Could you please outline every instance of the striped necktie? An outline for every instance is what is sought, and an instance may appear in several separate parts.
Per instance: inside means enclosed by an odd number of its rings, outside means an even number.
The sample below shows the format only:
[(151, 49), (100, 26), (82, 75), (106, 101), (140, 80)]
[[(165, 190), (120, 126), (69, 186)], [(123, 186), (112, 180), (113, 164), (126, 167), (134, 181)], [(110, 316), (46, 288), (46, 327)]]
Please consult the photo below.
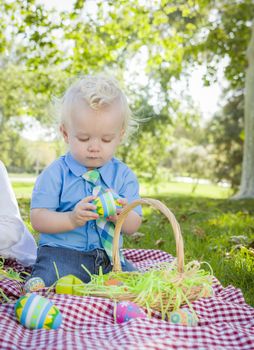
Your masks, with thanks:
[[(111, 222), (106, 220), (106, 218), (102, 217), (101, 217), (96, 220), (97, 227), (100, 233), (101, 242), (112, 264), (112, 256), (113, 240), (115, 228), (115, 224)], [(100, 173), (98, 169), (94, 169), (88, 171), (82, 175), (83, 179), (84, 179), (94, 185), (93, 191), (93, 195), (97, 196), (97, 195), (102, 193), (105, 192), (100, 184)], [(120, 259), (123, 264), (125, 264), (124, 258), (121, 251), (120, 252)]]

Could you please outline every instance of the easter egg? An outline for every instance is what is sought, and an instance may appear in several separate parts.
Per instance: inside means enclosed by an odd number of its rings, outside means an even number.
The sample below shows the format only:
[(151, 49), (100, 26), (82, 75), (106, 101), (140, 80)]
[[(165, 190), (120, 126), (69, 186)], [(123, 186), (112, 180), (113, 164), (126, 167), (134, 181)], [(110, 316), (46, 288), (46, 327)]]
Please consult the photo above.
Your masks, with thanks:
[(25, 327), (29, 329), (39, 329), (43, 328), (48, 329), (57, 329), (61, 325), (62, 319), (61, 313), (55, 305), (51, 301), (46, 298), (34, 293), (29, 293), (19, 298), (15, 304), (15, 314), (18, 321)]
[(117, 209), (121, 209), (123, 206), (123, 205), (120, 200), (122, 199), (119, 195), (114, 192), (112, 192), (112, 193), (115, 203)]
[(197, 319), (196, 315), (192, 313), (187, 309), (180, 309), (176, 311), (170, 313), (170, 322), (175, 324), (179, 324), (189, 326), (196, 326), (197, 324)]
[(114, 191), (105, 191), (100, 195), (92, 202), (96, 207), (95, 213), (96, 211), (100, 217), (105, 217), (112, 216), (116, 214), (116, 210), (122, 208), (123, 206), (119, 199), (121, 199), (121, 197), (117, 195)]
[(114, 199), (112, 194), (110, 191), (106, 191), (108, 192), (105, 192), (96, 198), (93, 202), (93, 203), (96, 207), (96, 210), (99, 216), (103, 217), (107, 217), (113, 215), (115, 215), (116, 211), (116, 207)]
[(57, 282), (55, 288), (56, 293), (59, 294), (82, 295), (82, 294), (78, 289), (84, 285), (84, 282), (75, 276), (73, 275), (66, 275), (68, 276), (61, 277)]
[(119, 324), (126, 322), (132, 319), (141, 318), (147, 318), (147, 316), (143, 309), (141, 308), (136, 304), (132, 302), (128, 301), (125, 301), (117, 303), (116, 310), (116, 322)]
[(120, 281), (115, 279), (110, 279), (106, 281), (105, 280), (104, 285), (109, 286), (120, 286), (124, 284)]
[(39, 290), (43, 288), (45, 288), (45, 284), (42, 278), (38, 277), (33, 277), (26, 281), (24, 288), (25, 292), (34, 292)]

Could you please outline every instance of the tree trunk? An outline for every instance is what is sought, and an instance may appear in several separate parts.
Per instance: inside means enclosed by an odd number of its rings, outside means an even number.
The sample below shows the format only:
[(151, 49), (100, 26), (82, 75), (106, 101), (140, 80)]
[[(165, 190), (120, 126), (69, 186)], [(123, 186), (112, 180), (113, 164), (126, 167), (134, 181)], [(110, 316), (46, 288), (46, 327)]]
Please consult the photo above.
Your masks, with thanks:
[(248, 66), (246, 73), (245, 88), (244, 120), (245, 137), (244, 140), (244, 150), (242, 168), (241, 183), (239, 192), (231, 199), (237, 199), (254, 198), (254, 22), (253, 20), (252, 29), (252, 33), (250, 42), (247, 50)]

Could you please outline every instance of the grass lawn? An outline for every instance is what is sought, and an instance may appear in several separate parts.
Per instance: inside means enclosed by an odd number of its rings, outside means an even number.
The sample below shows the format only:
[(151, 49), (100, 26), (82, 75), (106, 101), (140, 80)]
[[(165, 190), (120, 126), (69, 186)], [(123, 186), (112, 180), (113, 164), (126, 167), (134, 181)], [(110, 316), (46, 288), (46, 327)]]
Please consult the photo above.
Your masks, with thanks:
[[(254, 306), (254, 255), (251, 250), (240, 249), (241, 244), (254, 248), (254, 200), (238, 201), (227, 200), (230, 190), (213, 185), (199, 185), (194, 194), (191, 192), (192, 184), (172, 183), (158, 185), (153, 187), (148, 184), (141, 184), (141, 196), (156, 198), (162, 201), (172, 210), (180, 224), (185, 244), (185, 258), (187, 262), (194, 259), (208, 262), (212, 267), (215, 275), (225, 287), (230, 284), (242, 289), (246, 302)], [(128, 237), (125, 238), (125, 247), (138, 248), (151, 248), (162, 249), (175, 255), (175, 244), (172, 231), (167, 220), (160, 213), (144, 206), (144, 219), (139, 231), (145, 234), (138, 242)], [(29, 205), (33, 184), (15, 182), (13, 186), (21, 209), (22, 216), (30, 229), (29, 214)], [(155, 244), (159, 239), (161, 244)]]

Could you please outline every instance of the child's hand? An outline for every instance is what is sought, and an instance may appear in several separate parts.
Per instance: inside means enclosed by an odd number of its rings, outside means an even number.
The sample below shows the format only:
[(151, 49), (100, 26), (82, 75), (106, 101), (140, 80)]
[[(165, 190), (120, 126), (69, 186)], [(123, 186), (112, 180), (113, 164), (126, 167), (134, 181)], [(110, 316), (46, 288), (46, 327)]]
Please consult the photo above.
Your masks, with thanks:
[(116, 222), (118, 218), (118, 217), (122, 211), (124, 207), (128, 204), (128, 200), (125, 198), (121, 198), (117, 200), (122, 204), (122, 208), (121, 209), (117, 209), (116, 214), (112, 216), (107, 217), (106, 220), (108, 221), (112, 221), (110, 222), (116, 223)]
[(96, 210), (96, 206), (89, 202), (93, 201), (96, 197), (97, 196), (88, 196), (76, 204), (74, 210), (70, 212), (70, 218), (74, 226), (76, 227), (85, 225), (86, 222), (90, 220), (94, 220), (99, 218), (98, 214), (94, 212), (92, 212), (92, 210)]

